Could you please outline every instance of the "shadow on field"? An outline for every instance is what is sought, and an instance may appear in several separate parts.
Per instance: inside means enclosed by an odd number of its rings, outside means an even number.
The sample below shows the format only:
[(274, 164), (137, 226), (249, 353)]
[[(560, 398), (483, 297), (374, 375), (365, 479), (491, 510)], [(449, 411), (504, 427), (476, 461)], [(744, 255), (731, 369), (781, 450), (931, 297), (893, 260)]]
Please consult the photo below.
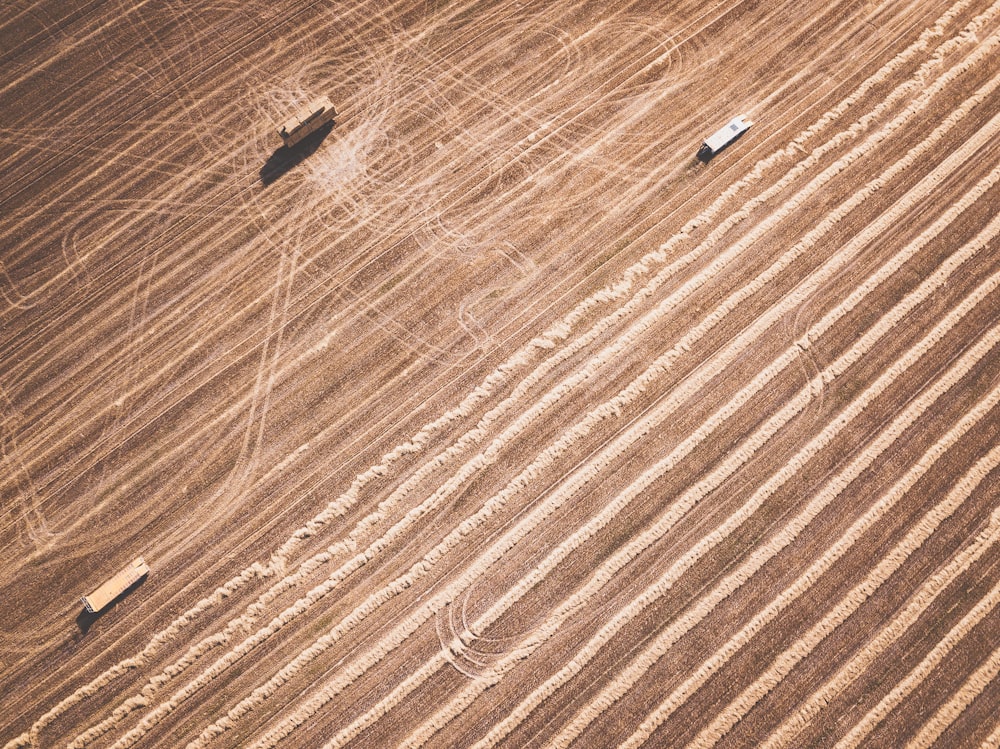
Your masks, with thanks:
[(125, 590), (105, 607), (96, 613), (87, 612), (86, 608), (82, 609), (76, 618), (76, 623), (81, 633), (85, 635), (89, 630), (91, 626), (106, 614), (116, 607), (119, 602), (146, 582), (147, 577), (143, 576)]
[(317, 150), (320, 145), (333, 129), (335, 122), (330, 121), (306, 137), (294, 146), (281, 146), (272, 154), (260, 170), (259, 174), (262, 183), (267, 186), (273, 183)]

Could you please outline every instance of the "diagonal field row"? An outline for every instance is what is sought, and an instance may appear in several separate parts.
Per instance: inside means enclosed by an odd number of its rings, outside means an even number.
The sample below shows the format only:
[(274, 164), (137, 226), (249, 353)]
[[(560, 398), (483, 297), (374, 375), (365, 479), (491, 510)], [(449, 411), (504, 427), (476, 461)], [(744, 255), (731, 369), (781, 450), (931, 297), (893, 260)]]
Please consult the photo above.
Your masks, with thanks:
[[(231, 408), (222, 414), (224, 418), (231, 418), (231, 414), (235, 411), (233, 410), (238, 411), (246, 405), (244, 402), (239, 402), (241, 403), (234, 404), (235, 408)], [(117, 434), (119, 439), (124, 436), (128, 439), (127, 435), (122, 435), (117, 433), (117, 429), (111, 434)], [(191, 437), (195, 441), (197, 441), (197, 433)], [(158, 417), (163, 415), (163, 412), (157, 412), (156, 415)], [(191, 443), (185, 443), (184, 447), (189, 447)], [(79, 526), (81, 521), (78, 520), (75, 527)], [(57, 491), (63, 487), (54, 487)], [(277, 288), (276, 290), (276, 299), (277, 297)], [(129, 480), (135, 481), (134, 478)], [(94, 444), (99, 444), (98, 442)]]
[[(976, 149), (974, 148), (979, 146), (974, 146), (973, 149), (974, 150)], [(989, 134), (987, 134), (987, 139), (989, 136)]]
[[(970, 145), (968, 153), (974, 152), (980, 147), (978, 143)], [(992, 136), (992, 131), (987, 131), (984, 137), (987, 141)], [(984, 293), (988, 293), (992, 291), (992, 288), (990, 288)]]
[[(679, 3), (669, 11), (642, 0), (603, 5), (392, 2), (374, 13), (362, 4), (215, 3), (200, 7), (157, 0), (120, 9), (90, 3), (72, 12), (24, 2), (0, 21), (8, 68), (0, 93), (18, 115), (0, 137), (4, 204), (0, 380), (0, 544), (17, 563), (0, 572), (0, 587), (13, 603), (0, 621), (0, 706), (5, 746), (733, 746), (978, 745), (997, 736), (996, 578), (1000, 287), (999, 2)], [(276, 146), (267, 130), (290, 103), (329, 91), (342, 111), (332, 134), (271, 184), (265, 174)], [(101, 617), (67, 634), (74, 596), (138, 552), (153, 563), (151, 578)], [(748, 135), (707, 165), (691, 160), (700, 132), (737, 110), (758, 120)], [(48, 106), (66, 121), (37, 126), (24, 112)], [(80, 128), (104, 115), (107, 129)]]

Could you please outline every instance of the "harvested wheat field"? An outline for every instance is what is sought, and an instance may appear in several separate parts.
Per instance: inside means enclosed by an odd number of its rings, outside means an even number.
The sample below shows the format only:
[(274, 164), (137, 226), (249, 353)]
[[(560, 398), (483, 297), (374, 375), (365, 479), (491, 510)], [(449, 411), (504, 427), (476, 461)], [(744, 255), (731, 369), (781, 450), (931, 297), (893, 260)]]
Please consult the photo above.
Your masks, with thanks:
[[(0, 11), (0, 593), (0, 747), (307, 747), (1000, 747), (1000, 0), (475, 1), (241, 0), (7, 0)], [(291, 148), (276, 133), (295, 110), (326, 95), (337, 105), (336, 120)], [(99, 613), (86, 613), (80, 599), (141, 555), (151, 572)], [(703, 140), (741, 113), (755, 124), (709, 161), (694, 158)]]

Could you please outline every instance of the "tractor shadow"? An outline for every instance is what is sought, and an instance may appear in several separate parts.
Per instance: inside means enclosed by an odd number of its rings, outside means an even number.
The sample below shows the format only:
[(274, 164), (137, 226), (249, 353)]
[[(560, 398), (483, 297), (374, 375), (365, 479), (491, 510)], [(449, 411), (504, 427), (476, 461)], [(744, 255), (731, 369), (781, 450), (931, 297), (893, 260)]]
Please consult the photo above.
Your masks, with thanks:
[(335, 122), (331, 120), (293, 146), (282, 146), (276, 149), (261, 168), (259, 174), (261, 181), (265, 187), (272, 184), (315, 152), (333, 129)]

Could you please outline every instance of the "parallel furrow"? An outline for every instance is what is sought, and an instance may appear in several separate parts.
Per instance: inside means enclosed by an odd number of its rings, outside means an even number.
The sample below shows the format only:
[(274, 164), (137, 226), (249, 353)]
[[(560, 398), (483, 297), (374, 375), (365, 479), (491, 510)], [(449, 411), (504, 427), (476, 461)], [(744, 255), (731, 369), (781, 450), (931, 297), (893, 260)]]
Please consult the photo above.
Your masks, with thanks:
[[(451, 645), (461, 652), (464, 642), (475, 638), (475, 633), (484, 631), (576, 549), (591, 538), (625, 508), (649, 483), (641, 480), (605, 506), (600, 513), (563, 542), (463, 633)], [(732, 473), (732, 466), (699, 483), (675, 501), (669, 513), (661, 517), (655, 525), (626, 543), (587, 586), (561, 605), (553, 619), (559, 621), (585, 605), (587, 598), (593, 595), (611, 579), (611, 575), (622, 568), (669, 531), (682, 515)], [(874, 345), (893, 326), (945, 284), (950, 276), (978, 254), (1000, 231), (1000, 220), (995, 220), (987, 231), (965, 246), (884, 317), (876, 328), (879, 334), (862, 341), (865, 345), (856, 348), (846, 362), (854, 362)], [(866, 281), (843, 303), (833, 310), (802, 336), (801, 341), (815, 341), (843, 316), (897, 269), (902, 258), (897, 256)], [(495, 667), (482, 683), (470, 684), (455, 701), (439, 711), (430, 724), (439, 727), (459, 714), (463, 708), (526, 654), (518, 648), (518, 655)], [(945, 229), (957, 215), (957, 211), (938, 222), (900, 255), (907, 257)], [(790, 400), (807, 399), (809, 392), (808, 385)], [(521, 647), (536, 647), (542, 643), (539, 638)], [(379, 703), (371, 712), (387, 711), (387, 706)], [(782, 425), (779, 421), (768, 428), (767, 433)], [(1000, 169), (991, 182), (1000, 181)], [(977, 190), (970, 195), (979, 197), (983, 190)], [(833, 374), (822, 378), (831, 383)], [(842, 363), (832, 373), (844, 368)], [(794, 354), (794, 346), (786, 354)]]
[[(453, 603), (591, 482), (597, 480), (730, 365), (736, 365), (778, 323), (841, 278), (878, 238), (969, 168), (970, 160), (1000, 134), (1000, 114), (986, 124), (869, 224), (832, 252), (822, 243), (856, 216), (865, 202), (907, 179), (1000, 89), (1000, 74), (970, 94), (964, 76), (984, 76), (1000, 50), (1000, 32), (980, 38), (1000, 12), (999, 0), (959, 31), (947, 29), (975, 0), (959, 0), (932, 26), (783, 148), (757, 163), (665, 243), (629, 267), (617, 281), (578, 302), (544, 332), (524, 343), (445, 413), (426, 421), (288, 536), (267, 540), (270, 557), (242, 570), (150, 637), (140, 651), (106, 669), (61, 699), (4, 748), (44, 745), (42, 732), (98, 694), (112, 705), (77, 728), (68, 746), (81, 749), (105, 738), (119, 749), (147, 741), (147, 735), (217, 680), (236, 679), (234, 666), (282, 633), (293, 639), (285, 661), (262, 671), (252, 691), (235, 693), (188, 747), (201, 749), (237, 729), (255, 749), (271, 748), (305, 726), (336, 697), (422, 633), (435, 615)], [(743, 413), (812, 347), (963, 215), (1000, 181), (995, 168), (933, 223), (851, 291), (764, 369), (732, 384), (735, 395), (575, 531), (567, 533), (535, 567), (522, 573), (477, 620), (466, 624), (440, 651), (423, 653), (408, 670), (392, 677), (395, 687), (362, 714), (344, 713), (325, 749), (354, 741), (471, 649), (469, 647), (653, 485)], [(514, 649), (428, 709), (435, 712), (411, 729), (404, 746), (424, 746), (495, 684), (525, 669), (523, 662), (556, 637), (603, 589), (709, 495), (761, 453), (829, 387), (976, 258), (982, 258), (1000, 231), (999, 217), (942, 262), (941, 265), (673, 502), (552, 607), (538, 629), (521, 636)], [(863, 171), (866, 157), (912, 136), (910, 125), (938, 109), (955, 106), (919, 145), (815, 221), (800, 240), (680, 335), (680, 339), (614, 395), (591, 407), (547, 444), (528, 446), (527, 464), (484, 502), (447, 520), (426, 544), (432, 548), (393, 579), (323, 626), (323, 635), (297, 633), (319, 609), (318, 604), (421, 539), (429, 520), (449, 507), (479, 477), (525, 443), (525, 439), (570, 400), (589, 389), (699, 291), (710, 290), (772, 233), (793, 225), (845, 170)], [(567, 653), (568, 663), (535, 689), (534, 675), (523, 686), (530, 695), (487, 730), (476, 747), (495, 747), (558, 691), (563, 690), (615, 636), (663, 597), (685, 573), (737, 530), (782, 487), (1000, 288), (995, 272), (856, 397), (830, 422), (813, 426), (819, 432), (784, 466), (753, 492), (748, 503), (699, 540), (687, 553), (574, 652)], [(858, 457), (815, 492), (804, 509), (720, 581), (711, 583), (567, 723), (554, 727), (553, 746), (569, 746), (608, 710), (681, 639), (781, 551), (985, 357), (993, 355), (1000, 327), (989, 328), (876, 434)], [(256, 341), (252, 388), (225, 403), (225, 411), (207, 415), (169, 453), (137, 468), (136, 483), (162, 469), (168, 458), (199, 443), (211, 429), (244, 414), (247, 427), (235, 436), (239, 456), (221, 491), (251, 493), (274, 476), (257, 476), (265, 422), (272, 407), (272, 392), (326, 342), (305, 352), (283, 350), (283, 340), (302, 313), (298, 302), (337, 290), (325, 279), (301, 284), (315, 258), (292, 254), (279, 256), (276, 277), (259, 295), (261, 328), (240, 342)], [(939, 440), (819, 559), (654, 709), (626, 744), (639, 747), (690, 697), (845, 555), (866, 531), (998, 404), (1000, 388), (993, 389)], [(845, 597), (721, 712), (695, 739), (695, 746), (710, 746), (727, 734), (912, 556), (996, 466), (1000, 448), (994, 449)], [(1000, 510), (989, 527), (921, 587), (917, 597), (771, 735), (768, 747), (788, 746), (974, 562), (993, 550), (1000, 534)], [(852, 747), (866, 740), (997, 604), (997, 587), (888, 695), (840, 743)], [(929, 746), (943, 734), (996, 676), (1000, 663), (994, 650), (928, 721), (911, 745)], [(15, 455), (2, 454), (3, 465), (17, 461), (29, 479), (57, 454), (66, 413), (43, 412), (40, 428), (26, 431)], [(795, 283), (670, 390), (664, 383), (700, 342), (783, 283)], [(321, 679), (284, 707), (265, 707), (282, 687), (367, 623), (380, 627)], [(156, 404), (115, 424), (117, 440), (127, 438), (183, 398), (186, 389), (210, 370), (185, 373)], [(918, 56), (926, 58), (913, 73), (853, 122), (808, 151), (814, 140)], [(177, 243), (186, 256), (167, 272), (177, 279), (198, 257), (187, 244), (207, 234), (210, 218), (192, 222)], [(139, 679), (138, 691), (123, 699), (113, 695), (114, 682), (165, 657), (171, 661)], [(652, 64), (630, 47), (617, 52), (636, 63), (616, 72), (612, 91), (631, 82)], [(303, 550), (360, 506), (366, 514), (306, 559)], [(452, 93), (461, 90), (481, 118), (490, 105), (488, 92), (473, 90), (457, 68)], [(259, 627), (272, 605), (317, 575), (326, 578)], [(434, 15), (408, 45), (444, 28), (464, 11), (454, 7)], [(467, 558), (455, 561), (464, 545), (513, 512), (486, 548), (470, 547)], [(157, 320), (159, 341), (186, 324), (180, 306)], [(82, 398), (73, 413), (96, 424), (113, 412)], [(474, 71), (486, 65), (488, 50), (463, 36), (477, 25), (462, 23), (462, 45), (470, 44)], [(248, 604), (227, 602), (262, 578), (270, 586)], [(111, 443), (90, 446), (71, 457), (86, 462), (93, 469)], [(168, 340), (173, 349), (158, 376), (180, 361), (189, 336)], [(553, 484), (540, 489), (543, 477), (574, 456), (583, 456)], [(115, 309), (133, 291), (138, 311), (140, 286), (113, 293), (103, 303)], [(112, 221), (118, 237), (142, 220), (144, 211)], [(36, 348), (43, 338), (24, 344), (33, 361), (16, 360), (26, 371), (45, 358)], [(222, 220), (211, 233), (237, 237), (241, 221)], [(368, 491), (395, 485), (373, 509), (363, 505)], [(295, 481), (321, 482), (325, 464), (297, 474)], [(631, 109), (630, 124), (648, 116), (657, 100)], [(190, 186), (188, 178), (174, 180), (162, 192), (178, 195)], [(102, 351), (101, 371), (113, 371), (121, 357)], [(674, 254), (700, 230), (711, 230), (683, 255)], [(798, 270), (817, 249), (825, 260), (810, 270)], [(387, 604), (398, 599), (405, 610), (386, 622)], [(0, 482), (0, 490), (20, 492), (22, 477)], [(432, 266), (408, 260), (409, 280)], [(561, 159), (553, 175), (567, 174), (577, 161)], [(246, 738), (247, 725), (268, 721), (269, 728)], [(595, 436), (612, 424), (616, 432), (594, 447)], [(686, 273), (738, 232), (696, 273)], [(219, 192), (230, 206), (247, 191)], [(376, 296), (351, 301), (350, 309), (377, 303)], [(442, 440), (438, 452), (401, 467)], [(76, 334), (60, 330), (51, 351)], [(962, 90), (960, 105), (941, 101)], [(31, 508), (44, 523), (40, 496)], [(131, 372), (129, 398), (141, 387)], [(485, 220), (490, 211), (478, 205), (475, 220)], [(101, 168), (109, 173), (124, 162), (111, 160)], [(429, 151), (429, 124), (419, 137)], [(779, 178), (770, 171), (793, 161)], [(201, 623), (217, 608), (219, 621)], [(567, 125), (591, 109), (575, 110)], [(6, 82), (8, 89), (36, 72)], [(447, 194), (460, 202), (465, 188)], [(104, 31), (87, 21), (89, 35)], [(59, 476), (78, 474), (83, 462)], [(739, 208), (727, 207), (744, 192)]]
[[(412, 585), (415, 580), (419, 579), (429, 572), (428, 565), (439, 559), (462, 538), (491, 515), (501, 504), (494, 502), (487, 502), (485, 508), (479, 514), (482, 519), (478, 520), (471, 518), (465, 521), (441, 544), (427, 556), (423, 562), (417, 563), (406, 576), (393, 585), (392, 589), (404, 590)], [(989, 140), (992, 132), (997, 129), (996, 123), (992, 123), (992, 129), (988, 127), (981, 131), (976, 138), (947, 160), (946, 165), (936, 170), (934, 174), (922, 181), (921, 185), (924, 195), (932, 188), (940, 178), (961, 163), (983, 143)], [(234, 717), (244, 714), (251, 703), (259, 703), (262, 697), (258, 696), (252, 696), (231, 711), (229, 716), (219, 722), (219, 727), (210, 726), (206, 731), (205, 736), (213, 735), (231, 725)], [(545, 514), (534, 512), (529, 516), (532, 524), (525, 529), (522, 520), (522, 527), (517, 529), (518, 538), (522, 537), (559, 506), (550, 500), (544, 508)], [(285, 668), (267, 685), (261, 688), (263, 694), (270, 693), (281, 683), (287, 680), (300, 666), (290, 670)], [(359, 611), (365, 612), (361, 618), (365, 618), (381, 604), (375, 605), (375, 601), (398, 594), (392, 593), (388, 590), (384, 593), (374, 594), (369, 604), (363, 604)], [(308, 659), (309, 661), (325, 649), (331, 646), (338, 637), (329, 641), (327, 636), (318, 641), (324, 645), (316, 652), (316, 646), (304, 652), (315, 651)], [(807, 392), (804, 402), (794, 404), (799, 411), (811, 397)], [(911, 152), (901, 163), (905, 163), (915, 155)], [(697, 436), (700, 442), (708, 435), (704, 433)], [(482, 561), (471, 564), (477, 568), (482, 567)], [(506, 540), (505, 545), (512, 546), (516, 541)], [(517, 489), (524, 479), (520, 479), (513, 488)], [(413, 626), (412, 620), (406, 624), (407, 630)], [(346, 618), (345, 623), (350, 623), (354, 616)], [(920, 191), (915, 192), (914, 200), (920, 195)], [(364, 564), (363, 559), (359, 558), (357, 564)], [(647, 430), (641, 428), (636, 430), (640, 433)], [(484, 555), (479, 559), (488, 558), (490, 555)], [(931, 142), (937, 139), (932, 135)], [(792, 417), (785, 414), (786, 419)], [(920, 149), (914, 149), (918, 154)], [(967, 102), (971, 109), (972, 104)], [(936, 137), (941, 137), (939, 132)], [(901, 204), (904, 208), (906, 203)]]
[(981, 693), (1000, 672), (1000, 646), (991, 652), (987, 658), (934, 714), (924, 725), (915, 737), (907, 743), (906, 749), (929, 749), (941, 735)]
[[(523, 365), (526, 354), (534, 348), (545, 350), (552, 347), (597, 306), (624, 297), (648, 270), (650, 263), (661, 260), (679, 239), (675, 238), (671, 243), (643, 258), (626, 273), (621, 282), (597, 293), (580, 303), (553, 328), (529, 342), (528, 352), (521, 351), (494, 371), (461, 405), (424, 429), (410, 440), (385, 456), (383, 462), (358, 477), (347, 492), (328, 505), (326, 509), (295, 533), (274, 555), (268, 566), (253, 565), (198, 604), (152, 640), (140, 654), (115, 666), (45, 715), (34, 728), (36, 732), (79, 700), (92, 695), (119, 675), (145, 663), (168, 641), (209, 606), (226, 598), (252, 579), (283, 569), (293, 549), (356, 501), (359, 493), (366, 484), (383, 476), (395, 459), (421, 448), (432, 432), (455, 420), (468, 415), (476, 405), (506, 379), (506, 375), (518, 365)], [(865, 81), (852, 97), (824, 116), (822, 120), (798, 137), (793, 144), (763, 162), (747, 177), (732, 186), (684, 229), (681, 239), (712, 219), (732, 196), (760, 179), (765, 171), (780, 159), (796, 154), (803, 144), (821, 132), (847, 111), (849, 105), (887, 77), (901, 64), (925, 47), (929, 39), (942, 34), (944, 26), (968, 3), (958, 3), (932, 28), (927, 30), (916, 43), (895, 57), (874, 75)], [(612, 320), (595, 327), (562, 355), (551, 359), (526, 379), (501, 411), (509, 408), (552, 369), (588, 343), (611, 324)], [(325, 557), (320, 555), (313, 558), (299, 571), (303, 574), (286, 577), (261, 598), (261, 604), (275, 597), (324, 562)], [(908, 91), (908, 87), (899, 87), (883, 102), (883, 107)], [(244, 624), (236, 620), (222, 637), (222, 641)], [(423, 476), (418, 474), (400, 493), (405, 495)], [(814, 152), (812, 159), (817, 159), (833, 146), (829, 144)], [(427, 466), (429, 472), (437, 467), (440, 457)], [(671, 274), (662, 272), (656, 279), (661, 283)], [(801, 166), (785, 180), (795, 179), (801, 171)], [(479, 426), (487, 427), (492, 418), (485, 418)], [(864, 127), (862, 122), (850, 132), (858, 132)], [(833, 144), (838, 146), (843, 139), (841, 135)], [(221, 638), (214, 636), (210, 640), (216, 644)], [(643, 297), (654, 289), (643, 289)], [(925, 63), (921, 74), (932, 63)], [(675, 264), (671, 270), (675, 272), (680, 268)]]
[[(996, 448), (974, 467), (939, 504), (917, 521), (914, 528), (880, 560), (878, 564), (820, 620), (776, 658), (764, 672), (704, 728), (688, 746), (702, 749), (713, 746), (752, 708), (876, 592), (961, 505), (1000, 462), (1000, 448)], [(780, 612), (815, 583), (830, 567), (833, 561), (842, 557), (874, 522), (885, 517), (886, 511), (881, 500), (825, 551), (823, 556), (812, 565), (763, 613), (756, 616), (692, 674), (663, 704), (679, 704), (675, 695), (683, 691), (690, 692), (692, 684), (702, 683), (719, 671), (730, 658), (768, 625), (774, 622)], [(975, 551), (964, 556), (959, 570), (963, 571), (990, 549), (1000, 536), (1000, 511), (996, 511), (985, 533), (987, 541), (971, 547)], [(636, 747), (644, 743), (667, 715), (665, 710), (657, 707), (622, 747)], [(900, 496), (915, 483), (914, 478), (924, 473), (925, 467), (919, 464), (890, 490), (890, 495)], [(988, 399), (990, 409), (1000, 401), (1000, 387)]]
[(835, 745), (835, 749), (851, 749), (860, 745), (883, 720), (932, 674), (935, 669), (962, 640), (965, 636), (994, 610), (1000, 602), (1000, 582), (998, 582), (966, 615), (941, 638), (930, 652), (874, 707)]
[[(802, 512), (769, 542), (752, 553), (747, 561), (689, 608), (688, 612), (662, 631), (596, 696), (581, 708), (553, 740), (553, 746), (567, 747), (596, 718), (616, 702), (684, 635), (790, 542), (882, 453), (941, 395), (952, 387), (997, 344), (1000, 328), (994, 327), (929, 389), (913, 401), (882, 436), (823, 489)], [(826, 442), (828, 433), (839, 429), (845, 420), (860, 413), (873, 397), (899, 376), (932, 347), (984, 298), (1000, 287), (1000, 273), (996, 273), (968, 297), (912, 349), (888, 369), (885, 373), (770, 480), (741, 508), (701, 540), (681, 559), (628, 605), (574, 656), (571, 665), (536, 691), (539, 696), (550, 694), (581, 669), (631, 618), (667, 593), (681, 574), (732, 533), (782, 484), (814, 453), (816, 444)], [(676, 708), (673, 701), (662, 707), (665, 712)], [(688, 697), (686, 691), (674, 700), (679, 704)], [(523, 718), (519, 709), (512, 714)]]

